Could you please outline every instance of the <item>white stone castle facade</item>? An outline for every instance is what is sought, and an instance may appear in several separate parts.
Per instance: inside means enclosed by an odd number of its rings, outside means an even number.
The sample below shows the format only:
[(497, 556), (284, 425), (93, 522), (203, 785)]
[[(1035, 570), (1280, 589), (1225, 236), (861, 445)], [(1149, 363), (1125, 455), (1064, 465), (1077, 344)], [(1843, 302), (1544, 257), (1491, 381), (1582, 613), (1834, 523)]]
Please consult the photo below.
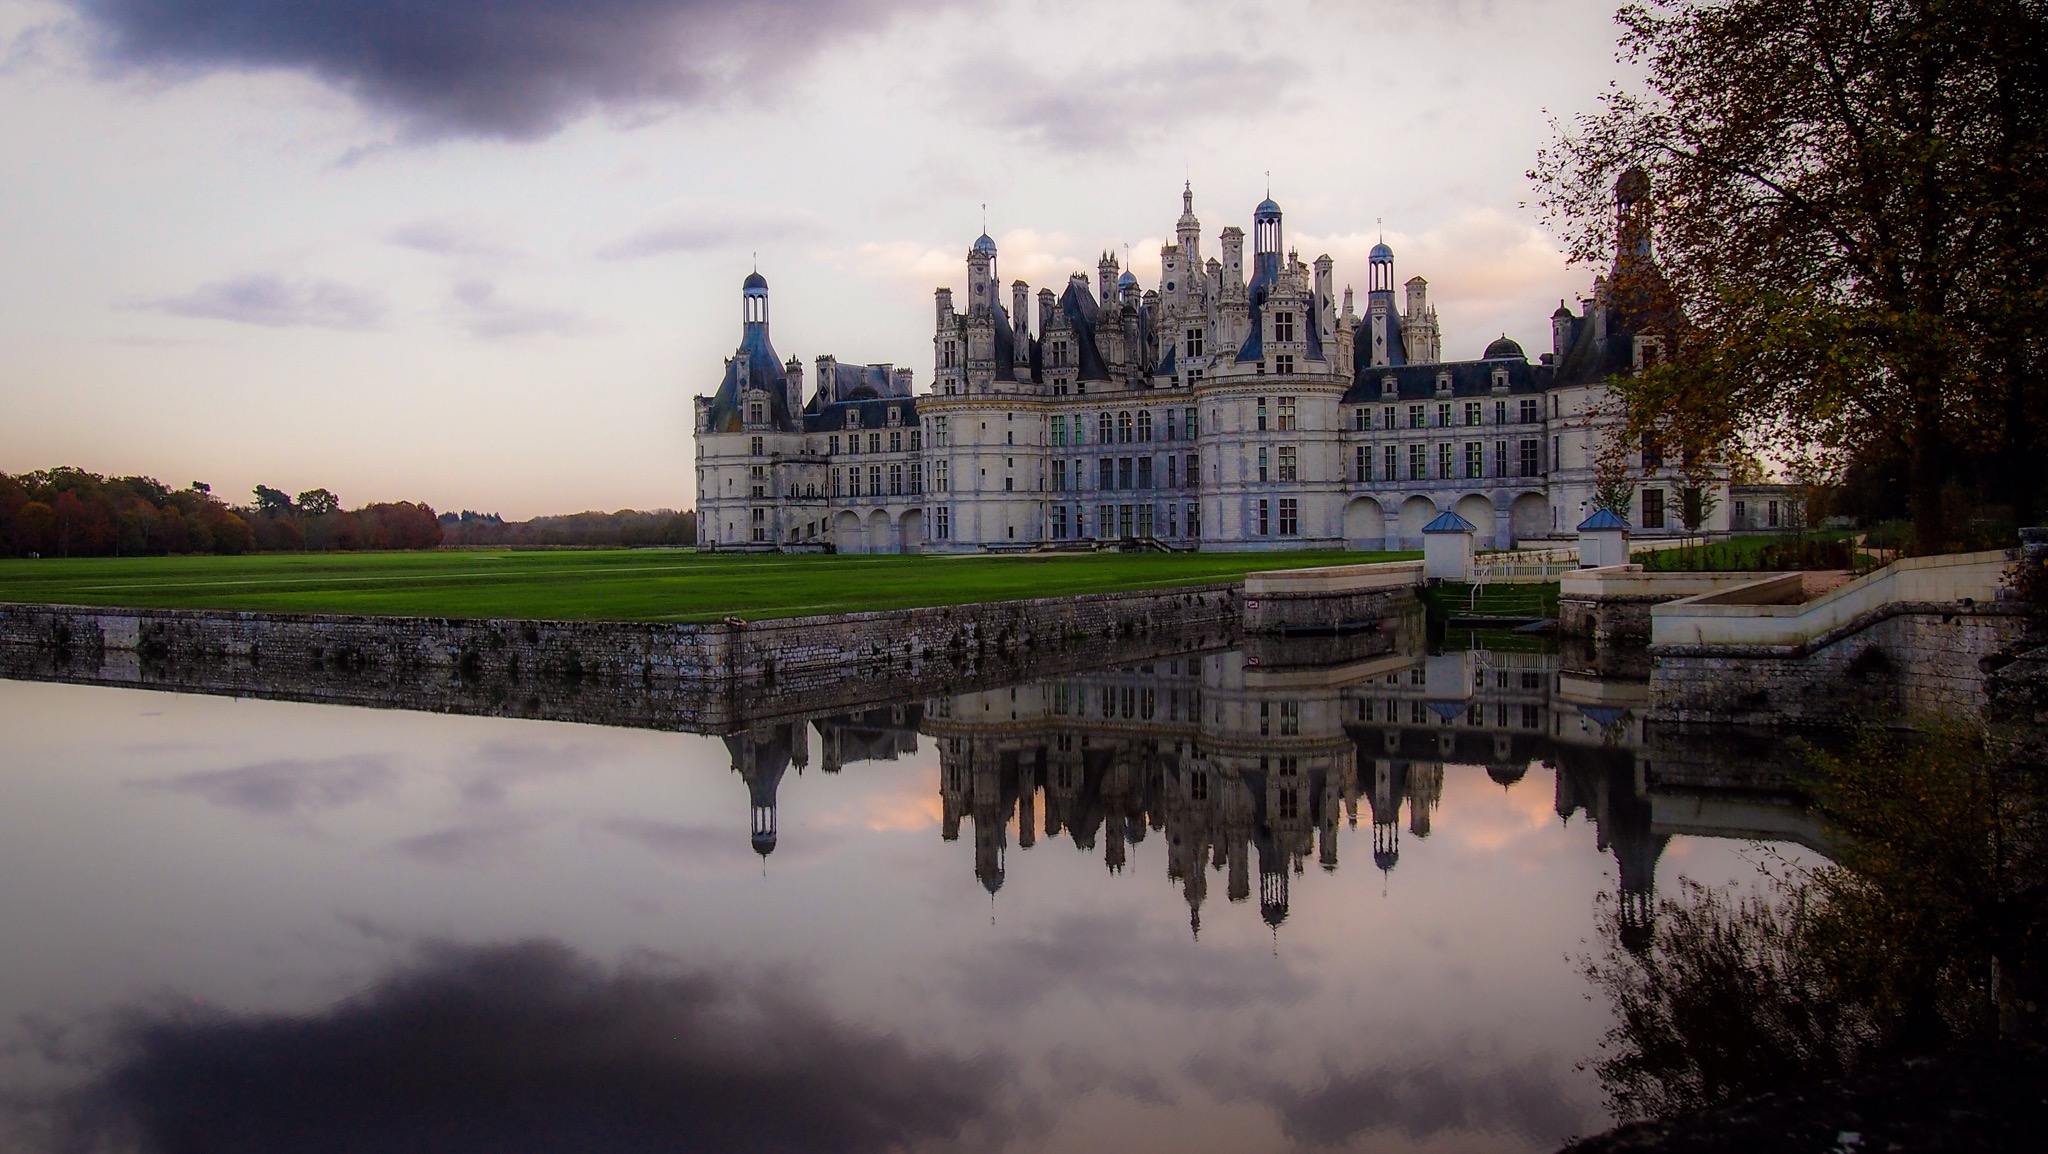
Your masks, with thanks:
[[(1473, 523), (1482, 547), (1568, 538), (1592, 509), (1596, 457), (1610, 430), (1607, 381), (1655, 357), (1661, 338), (1614, 300), (1603, 277), (1577, 314), (1562, 304), (1551, 319), (1551, 350), (1532, 361), (1504, 336), (1473, 360), (1443, 361), (1437, 316), (1420, 276), (1395, 289), (1393, 254), (1383, 243), (1371, 250), (1363, 314), (1349, 286), (1339, 296), (1329, 256), (1304, 264), (1283, 245), (1282, 210), (1269, 199), (1254, 210), (1249, 274), (1242, 229), (1223, 229), (1218, 256), (1206, 256), (1190, 189), (1171, 244), (1162, 247), (1160, 283), (1148, 291), (1104, 254), (1093, 285), (1077, 271), (1059, 291), (1013, 282), (1005, 306), (996, 244), (985, 234), (968, 251), (965, 295), (936, 291), (933, 387), (913, 397), (911, 370), (818, 358), (816, 387), (805, 397), (803, 365), (779, 360), (769, 340), (767, 282), (756, 272), (743, 287), (743, 338), (715, 395), (696, 398), (699, 543), (716, 549), (969, 552), (1150, 541), (1185, 549), (1421, 548), (1421, 528), (1447, 510)], [(1652, 451), (1634, 456), (1632, 521), (1641, 535), (1679, 532), (1679, 477)], [(1647, 261), (1647, 183), (1625, 180), (1617, 189), (1622, 238), (1614, 271)], [(1723, 483), (1702, 531), (1727, 529)]]

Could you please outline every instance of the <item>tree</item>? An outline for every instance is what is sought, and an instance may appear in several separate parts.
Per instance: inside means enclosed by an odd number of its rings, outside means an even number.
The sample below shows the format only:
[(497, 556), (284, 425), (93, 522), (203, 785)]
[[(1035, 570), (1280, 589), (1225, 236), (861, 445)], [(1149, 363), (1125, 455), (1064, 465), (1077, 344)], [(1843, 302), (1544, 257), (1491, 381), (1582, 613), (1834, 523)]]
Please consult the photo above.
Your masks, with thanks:
[(334, 514), (341, 510), (341, 502), (337, 496), (325, 488), (317, 488), (298, 494), (297, 503), (302, 512), (310, 516), (321, 516)]
[(257, 512), (260, 516), (274, 518), (289, 516), (294, 508), (292, 498), (283, 491), (259, 484), (253, 489)]
[(1941, 487), (1961, 459), (2005, 454), (2004, 497), (2025, 511), (2038, 491), (2042, 431), (2031, 415), (2048, 410), (2048, 386), (2042, 373), (2048, 238), (2039, 208), (2048, 192), (2048, 5), (2041, 0), (1655, 0), (1622, 8), (1620, 57), (1643, 72), (1645, 92), (1610, 89), (1602, 111), (1561, 130), (1532, 173), (1545, 214), (1565, 227), (1574, 260), (1596, 261), (1610, 251), (1616, 227), (1607, 194), (1616, 177), (1638, 169), (1657, 191), (1653, 234), (1672, 303), (1686, 319), (1665, 362), (1617, 384), (1635, 424), (1679, 429), (1678, 444), (1727, 444), (1734, 429), (1769, 438), (1778, 455), (1834, 464), (1863, 453), (1897, 451), (1906, 459), (1915, 537), (1923, 551), (1938, 548), (1952, 536), (1941, 515)]

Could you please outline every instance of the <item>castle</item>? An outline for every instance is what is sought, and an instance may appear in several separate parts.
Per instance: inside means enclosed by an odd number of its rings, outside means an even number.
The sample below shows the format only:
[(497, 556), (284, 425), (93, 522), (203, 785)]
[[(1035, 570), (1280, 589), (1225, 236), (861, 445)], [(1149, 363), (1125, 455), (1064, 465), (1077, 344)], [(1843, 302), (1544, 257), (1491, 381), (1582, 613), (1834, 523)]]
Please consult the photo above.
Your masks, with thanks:
[[(1420, 548), (1423, 527), (1449, 511), (1471, 523), (1482, 548), (1567, 538), (1593, 509), (1597, 459), (1614, 427), (1607, 382), (1655, 361), (1664, 339), (1658, 322), (1626, 304), (1609, 286), (1652, 265), (1648, 181), (1633, 171), (1617, 185), (1618, 238), (1614, 267), (1576, 313), (1562, 302), (1551, 320), (1551, 349), (1534, 360), (1504, 335), (1473, 360), (1444, 361), (1437, 315), (1419, 275), (1396, 289), (1393, 251), (1382, 242), (1371, 249), (1363, 314), (1349, 286), (1338, 295), (1330, 256), (1306, 264), (1284, 246), (1282, 209), (1269, 198), (1254, 208), (1248, 276), (1241, 228), (1222, 230), (1219, 256), (1207, 256), (1190, 186), (1153, 290), (1104, 253), (1092, 284), (1078, 271), (1059, 292), (1013, 281), (1005, 306), (996, 242), (982, 234), (968, 250), (965, 299), (936, 290), (932, 390), (913, 397), (911, 370), (818, 358), (816, 386), (805, 398), (803, 364), (779, 359), (769, 339), (768, 282), (756, 271), (743, 284), (743, 337), (714, 395), (695, 399), (699, 544), (716, 549), (963, 552), (1092, 547), (1105, 541), (1204, 550)], [(1639, 535), (1678, 534), (1681, 480), (1653, 445), (1631, 454), (1632, 520)], [(1726, 480), (1715, 483), (1703, 531), (1726, 530)]]

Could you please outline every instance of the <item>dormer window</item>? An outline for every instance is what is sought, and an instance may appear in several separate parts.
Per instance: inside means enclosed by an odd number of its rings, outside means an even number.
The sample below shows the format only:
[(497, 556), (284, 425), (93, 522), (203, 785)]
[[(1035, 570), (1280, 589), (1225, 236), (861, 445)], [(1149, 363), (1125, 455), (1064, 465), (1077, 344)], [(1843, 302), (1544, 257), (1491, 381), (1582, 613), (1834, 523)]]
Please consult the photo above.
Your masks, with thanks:
[(861, 412), (857, 409), (848, 409), (846, 416), (846, 427), (849, 429), (857, 429), (861, 427)]
[(752, 424), (759, 424), (765, 421), (765, 406), (761, 400), (749, 400), (747, 421)]
[(1397, 380), (1393, 375), (1384, 376), (1381, 382), (1383, 397), (1392, 398), (1397, 394), (1398, 386)]
[(1202, 328), (1197, 327), (1186, 330), (1185, 343), (1186, 355), (1190, 357), (1199, 357), (1204, 355), (1204, 332)]
[(1276, 373), (1280, 375), (1291, 375), (1294, 371), (1294, 357), (1290, 354), (1276, 354), (1274, 360)]
[(887, 424), (892, 428), (900, 425), (901, 419), (901, 408), (892, 406), (886, 410), (887, 418)]
[(1279, 342), (1292, 342), (1295, 338), (1294, 314), (1290, 312), (1275, 312), (1274, 317), (1274, 339)]
[(1436, 391), (1440, 394), (1448, 394), (1452, 388), (1452, 380), (1449, 372), (1441, 372), (1436, 379)]

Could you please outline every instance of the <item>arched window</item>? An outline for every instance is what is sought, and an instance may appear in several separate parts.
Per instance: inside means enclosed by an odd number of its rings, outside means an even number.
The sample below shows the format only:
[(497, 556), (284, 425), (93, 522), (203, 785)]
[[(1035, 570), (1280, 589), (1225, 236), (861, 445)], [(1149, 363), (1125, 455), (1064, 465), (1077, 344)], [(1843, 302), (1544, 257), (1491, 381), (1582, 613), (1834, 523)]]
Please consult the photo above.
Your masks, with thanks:
[(1108, 412), (1103, 412), (1098, 419), (1099, 433), (1098, 442), (1105, 444), (1112, 443), (1114, 439), (1114, 422), (1113, 415)]
[(1133, 416), (1128, 410), (1118, 413), (1117, 425), (1118, 429), (1118, 442), (1127, 443), (1132, 440), (1133, 428)]

